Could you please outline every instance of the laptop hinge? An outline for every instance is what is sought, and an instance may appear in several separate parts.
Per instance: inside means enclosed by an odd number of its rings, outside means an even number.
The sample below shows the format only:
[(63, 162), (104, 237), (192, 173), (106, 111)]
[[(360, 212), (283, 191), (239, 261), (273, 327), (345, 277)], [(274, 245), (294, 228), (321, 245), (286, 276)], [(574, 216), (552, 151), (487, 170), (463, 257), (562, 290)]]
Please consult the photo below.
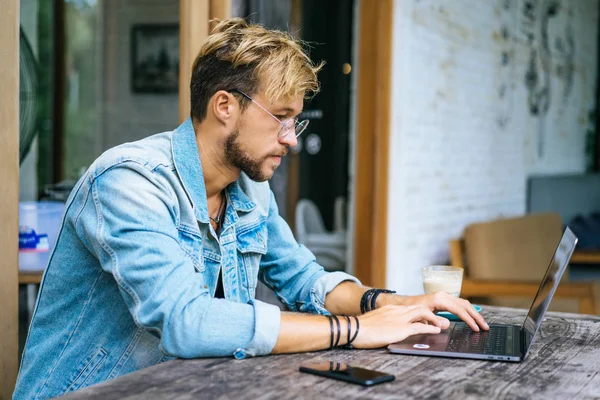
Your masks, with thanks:
[(526, 354), (526, 338), (525, 329), (522, 327), (520, 327), (519, 330), (520, 344), (520, 348), (521, 356), (524, 358)]

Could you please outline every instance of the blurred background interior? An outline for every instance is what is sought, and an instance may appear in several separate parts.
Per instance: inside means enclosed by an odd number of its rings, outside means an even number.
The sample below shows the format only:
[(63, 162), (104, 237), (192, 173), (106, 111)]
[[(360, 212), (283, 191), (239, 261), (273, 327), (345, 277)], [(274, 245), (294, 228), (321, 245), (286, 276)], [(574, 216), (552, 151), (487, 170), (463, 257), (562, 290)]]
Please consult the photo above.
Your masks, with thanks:
[[(564, 311), (599, 313), (600, 251), (600, 145), (598, 123), (599, 2), (595, 0), (392, 0), (391, 27), (363, 21), (365, 8), (374, 7), (377, 0), (221, 0), (232, 16), (247, 17), (268, 27), (288, 30), (311, 44), (311, 58), (328, 62), (320, 75), (323, 92), (305, 104), (303, 116), (312, 122), (270, 182), (282, 215), (289, 222), (299, 242), (307, 246), (326, 269), (357, 273), (365, 284), (384, 286), (408, 294), (422, 294), (421, 266), (452, 263), (466, 268), (463, 295), (482, 304), (528, 306), (566, 223), (581, 239), (562, 293), (552, 307)], [(110, 147), (176, 128), (180, 121), (180, 0), (20, 0), (20, 280), (20, 345), (22, 349), (41, 274), (56, 236), (64, 204), (73, 185), (95, 158)], [(373, 72), (386, 78), (360, 90), (360, 74), (372, 50), (383, 47), (385, 64)], [(361, 153), (384, 148), (386, 153), (370, 155), (375, 164), (381, 160), (386, 172), (379, 176), (361, 161)], [(360, 203), (364, 196), (377, 201), (367, 205), (377, 212), (361, 212)], [(264, 286), (257, 295), (268, 301), (278, 301)], [(372, 250), (371, 257), (356, 256), (363, 246)], [(356, 185), (360, 176), (374, 185)], [(366, 132), (366, 143), (358, 137)]]

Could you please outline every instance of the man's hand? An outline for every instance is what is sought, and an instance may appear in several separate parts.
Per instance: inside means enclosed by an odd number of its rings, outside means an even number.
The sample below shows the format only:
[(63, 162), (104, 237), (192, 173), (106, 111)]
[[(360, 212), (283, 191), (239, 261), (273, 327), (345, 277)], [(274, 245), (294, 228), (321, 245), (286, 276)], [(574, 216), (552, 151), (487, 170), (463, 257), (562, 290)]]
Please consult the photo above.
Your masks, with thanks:
[(357, 348), (377, 348), (406, 339), (407, 337), (418, 334), (436, 334), (449, 327), (449, 321), (444, 318), (436, 316), (432, 311), (421, 305), (405, 306), (391, 305), (387, 305), (372, 311), (364, 314), (358, 317), (360, 322), (360, 328), (359, 333), (353, 345)]
[[(490, 329), (482, 317), (468, 301), (454, 297), (444, 292), (418, 296), (401, 296), (383, 293), (376, 298), (376, 309), (360, 315), (360, 298), (369, 287), (358, 286), (353, 282), (343, 282), (327, 295), (325, 305), (328, 311), (339, 316), (340, 330), (339, 328), (340, 344), (345, 344), (349, 341), (347, 320), (343, 315), (355, 315), (360, 321), (360, 330), (352, 346), (364, 349), (382, 347), (405, 339), (410, 336), (420, 334), (437, 334), (450, 326), (448, 319), (435, 315), (435, 311), (446, 310), (455, 314), (465, 321), (475, 331)], [(279, 336), (272, 353), (274, 354), (313, 351), (329, 348), (331, 342), (331, 326), (328, 319), (320, 315), (306, 315), (298, 313), (282, 313)], [(356, 332), (355, 320), (351, 319), (351, 333)], [(335, 324), (334, 331), (339, 332)]]
[(479, 331), (480, 329), (489, 330), (489, 327), (482, 315), (476, 311), (469, 301), (452, 296), (444, 292), (438, 292), (431, 294), (427, 294), (415, 296), (401, 296), (386, 294), (381, 294), (377, 300), (377, 308), (382, 307), (389, 304), (409, 306), (414, 305), (421, 305), (433, 312), (438, 311), (448, 311), (456, 315), (464, 321), (475, 331)]
[[(358, 316), (360, 324), (359, 331), (353, 343), (354, 347), (363, 349), (378, 348), (403, 340), (410, 336), (418, 334), (438, 334), (443, 329), (449, 328), (449, 320), (437, 316), (430, 310), (422, 305), (406, 306), (388, 305)], [(279, 337), (271, 354), (292, 353), (321, 350), (329, 348), (331, 341), (331, 326), (329, 321), (325, 316), (283, 312), (281, 316), (281, 321)], [(340, 330), (334, 323), (334, 332), (340, 336), (340, 346), (349, 342), (347, 319), (339, 315)], [(351, 317), (351, 336), (355, 334), (357, 327)]]
[[(483, 317), (474, 308), (468, 301), (450, 295), (444, 292), (435, 292), (437, 293), (415, 296), (402, 296), (385, 293), (380, 294), (376, 300), (376, 310), (387, 305), (406, 306), (419, 305), (423, 306), (432, 312), (439, 311), (448, 311), (456, 315), (464, 321), (475, 331), (479, 331), (481, 329), (488, 330), (489, 328)], [(360, 286), (352, 282), (347, 281), (340, 284), (326, 296), (325, 304), (325, 308), (333, 314), (342, 315), (360, 315), (360, 301), (362, 296), (369, 288), (365, 286)]]

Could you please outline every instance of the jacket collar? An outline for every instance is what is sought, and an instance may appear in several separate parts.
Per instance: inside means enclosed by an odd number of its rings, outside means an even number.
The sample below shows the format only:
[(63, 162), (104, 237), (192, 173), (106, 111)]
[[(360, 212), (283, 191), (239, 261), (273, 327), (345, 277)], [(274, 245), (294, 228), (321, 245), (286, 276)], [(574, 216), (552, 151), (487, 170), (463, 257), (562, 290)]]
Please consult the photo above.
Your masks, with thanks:
[[(188, 118), (174, 131), (172, 141), (172, 150), (175, 167), (182, 181), (182, 183), (191, 201), (196, 219), (205, 223), (209, 223), (206, 191), (202, 167), (197, 145), (195, 134), (191, 118)], [(237, 211), (247, 212), (251, 210), (256, 206), (245, 193), (240, 186), (240, 178), (228, 186), (227, 191), (228, 197), (232, 207)]]

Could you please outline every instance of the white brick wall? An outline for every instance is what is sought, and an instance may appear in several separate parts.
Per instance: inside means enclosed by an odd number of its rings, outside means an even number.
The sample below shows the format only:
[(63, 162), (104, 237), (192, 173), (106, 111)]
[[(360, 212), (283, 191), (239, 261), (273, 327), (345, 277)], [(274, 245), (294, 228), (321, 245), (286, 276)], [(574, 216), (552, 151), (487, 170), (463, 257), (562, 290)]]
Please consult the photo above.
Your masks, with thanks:
[[(533, 2), (536, 19), (533, 23), (524, 17), (525, 0), (446, 0), (396, 0), (394, 21), (392, 112), (389, 196), (388, 211), (387, 286), (408, 294), (422, 293), (420, 267), (448, 261), (448, 239), (461, 235), (464, 227), (471, 222), (524, 214), (526, 201), (526, 177), (531, 173), (550, 173), (583, 171), (585, 163), (584, 154), (585, 127), (588, 110), (594, 103), (597, 50), (597, 4), (594, 0), (562, 1), (560, 10), (545, 24), (542, 20), (542, 2)], [(542, 118), (531, 115), (525, 79), (532, 51), (541, 47), (541, 28), (547, 26), (552, 56), (546, 57), (551, 99), (546, 115)], [(536, 91), (546, 85), (544, 65), (539, 57), (535, 66), (538, 76)], [(565, 94), (569, 81), (565, 72), (571, 64), (574, 68), (571, 89)], [(574, 56), (570, 57), (568, 37), (574, 38)], [(530, 43), (526, 35), (528, 29), (535, 35)], [(540, 130), (544, 132), (540, 151)]]

